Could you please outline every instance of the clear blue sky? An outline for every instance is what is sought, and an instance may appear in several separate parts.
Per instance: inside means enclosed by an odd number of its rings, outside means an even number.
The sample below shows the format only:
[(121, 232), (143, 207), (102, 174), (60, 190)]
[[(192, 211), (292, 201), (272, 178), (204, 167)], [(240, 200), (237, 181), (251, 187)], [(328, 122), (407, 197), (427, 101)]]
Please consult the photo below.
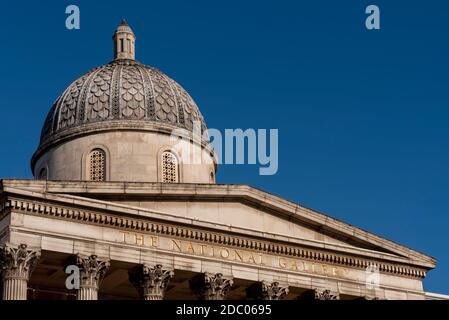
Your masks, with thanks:
[[(122, 18), (126, 18), (137, 35), (137, 57), (140, 61), (159, 68), (182, 84), (198, 103), (209, 126), (216, 128), (279, 128), (279, 173), (273, 177), (259, 176), (257, 166), (220, 166), (218, 182), (248, 184), (268, 191), (436, 257), (438, 264), (425, 281), (425, 290), (449, 294), (449, 123), (449, 39), (448, 34), (449, 0), (411, 1), (350, 0), (330, 1), (244, 1), (230, 0), (126, 1), (44, 1), (10, 1), (2, 6), (0, 100), (1, 134), (0, 178), (31, 178), (29, 160), (37, 145), (41, 126), (53, 101), (67, 85), (90, 68), (109, 62), (112, 54), (112, 34)], [(365, 9), (368, 4), (378, 4), (381, 10), (381, 31), (367, 31), (364, 26)], [(65, 29), (65, 7), (75, 3), (81, 8), (81, 28), (78, 32)]]

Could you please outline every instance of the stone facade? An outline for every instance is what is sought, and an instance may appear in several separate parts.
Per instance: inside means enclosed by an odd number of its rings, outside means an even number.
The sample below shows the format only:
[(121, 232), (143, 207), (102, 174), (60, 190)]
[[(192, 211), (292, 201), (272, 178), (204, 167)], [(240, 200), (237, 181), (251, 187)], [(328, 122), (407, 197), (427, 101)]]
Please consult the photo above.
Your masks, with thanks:
[[(18, 180), (2, 180), (1, 189), (0, 242), (19, 247), (22, 243), (41, 252), (40, 260), (27, 285), (38, 296), (45, 297), (45, 288), (60, 296), (69, 296), (72, 292), (65, 287), (64, 267), (71, 256), (89, 257), (105, 263), (101, 276), (86, 274), (88, 293), (84, 295), (77, 293), (78, 298), (95, 299), (97, 290), (99, 298), (109, 299), (128, 298), (156, 299), (163, 297), (167, 299), (288, 299), (425, 299), (422, 280), (436, 264), (432, 258), (305, 208), (246, 186), (101, 182), (61, 182)], [(369, 266), (375, 266), (379, 271), (378, 283), (371, 283)], [(245, 221), (255, 221), (255, 213), (262, 223), (249, 230)], [(152, 203), (157, 209), (149, 209), (145, 203)], [(187, 199), (191, 206), (188, 210), (183, 199)], [(207, 208), (208, 216), (202, 213), (201, 207)], [(53, 274), (50, 280), (41, 275)], [(90, 270), (97, 271), (96, 263)], [(81, 262), (73, 264), (84, 266)]]

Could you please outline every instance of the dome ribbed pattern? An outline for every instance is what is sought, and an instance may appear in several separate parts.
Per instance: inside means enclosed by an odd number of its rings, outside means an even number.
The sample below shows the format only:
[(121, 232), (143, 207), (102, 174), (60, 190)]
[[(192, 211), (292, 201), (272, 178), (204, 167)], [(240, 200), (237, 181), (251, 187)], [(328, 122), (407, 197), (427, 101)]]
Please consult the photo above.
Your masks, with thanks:
[(76, 127), (92, 123), (122, 121), (125, 125), (130, 119), (134, 123), (141, 121), (147, 123), (163, 123), (186, 129), (191, 131), (196, 120), (201, 124), (202, 131), (206, 129), (204, 120), (196, 104), (187, 92), (176, 82), (157, 69), (146, 66), (134, 60), (120, 59), (90, 71), (72, 83), (56, 101), (48, 114), (42, 131), (40, 145), (45, 144), (54, 136), (58, 136)]

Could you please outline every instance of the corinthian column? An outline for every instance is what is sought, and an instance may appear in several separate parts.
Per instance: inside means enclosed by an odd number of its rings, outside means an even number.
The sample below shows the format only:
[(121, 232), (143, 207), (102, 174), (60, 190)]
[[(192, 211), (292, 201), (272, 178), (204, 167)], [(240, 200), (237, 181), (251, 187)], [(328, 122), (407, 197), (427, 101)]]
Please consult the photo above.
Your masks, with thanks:
[(264, 300), (280, 300), (284, 298), (288, 294), (289, 290), (288, 291), (288, 286), (283, 286), (279, 285), (279, 282), (274, 282), (270, 283), (265, 281), (255, 283), (246, 289), (247, 296), (249, 299)]
[(98, 259), (97, 255), (86, 256), (78, 254), (78, 255), (72, 257), (72, 261), (79, 269), (80, 278), (79, 281), (79, 288), (77, 292), (77, 300), (98, 300), (98, 293), (100, 285), (110, 265), (109, 259)]
[(338, 293), (334, 294), (329, 290), (325, 290), (314, 289), (304, 292), (300, 297), (299, 295), (298, 300), (339, 300), (340, 298)]
[(170, 270), (163, 269), (162, 265), (156, 265), (152, 267), (145, 265), (139, 265), (129, 271), (129, 280), (135, 287), (138, 291), (141, 298), (145, 300), (163, 300), (167, 286), (170, 280), (174, 276), (174, 272)]
[(37, 264), (40, 257), (40, 250), (35, 250), (27, 249), (27, 245), (22, 244), (17, 247), (8, 244), (0, 249), (0, 269), (2, 274), (3, 286), (3, 300), (27, 300), (27, 292), (28, 282), (33, 271)]
[(233, 280), (229, 277), (225, 277), (220, 273), (214, 274), (206, 272), (207, 273), (200, 274), (196, 276), (190, 280), (190, 287), (193, 292), (198, 295), (201, 300), (224, 300), (230, 289), (233, 284)]

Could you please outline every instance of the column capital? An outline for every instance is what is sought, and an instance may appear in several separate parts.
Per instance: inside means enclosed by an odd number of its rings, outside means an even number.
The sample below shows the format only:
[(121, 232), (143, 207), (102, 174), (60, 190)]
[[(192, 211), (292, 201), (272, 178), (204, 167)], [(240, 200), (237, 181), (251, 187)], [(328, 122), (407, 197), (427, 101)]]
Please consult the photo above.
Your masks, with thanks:
[(10, 278), (18, 279), (28, 281), (39, 260), (41, 254), (40, 250), (28, 248), (27, 244), (21, 244), (17, 246), (9, 244), (5, 244), (0, 250), (0, 270), (2, 274), (3, 279)]
[(110, 262), (109, 259), (101, 259), (94, 255), (87, 256), (89, 255), (76, 254), (69, 259), (69, 263), (78, 266), (80, 273), (80, 279), (78, 294), (78, 300), (96, 300), (98, 296), (98, 292), (101, 282), (103, 281), (104, 277), (110, 266)]
[(334, 294), (329, 290), (323, 290), (321, 291), (317, 289), (315, 291), (315, 299), (318, 300), (339, 300), (339, 296), (338, 294)]
[(162, 265), (159, 264), (152, 267), (144, 264), (135, 267), (129, 271), (129, 279), (130, 281), (138, 291), (141, 298), (145, 300), (162, 300), (165, 294), (165, 291), (171, 278), (173, 278), (174, 274), (173, 270), (164, 269)]
[(262, 282), (257, 282), (252, 285), (246, 289), (246, 293), (248, 298), (252, 299), (261, 300), (279, 300), (283, 299), (287, 295), (289, 291), (288, 286), (280, 286), (279, 282), (273, 281), (275, 282), (260, 281)]
[(0, 248), (0, 271), (2, 276), (3, 294), (3, 300), (27, 300), (27, 292), (28, 282), (39, 260), (41, 254), (40, 250), (28, 248), (26, 244), (21, 244), (18, 246), (7, 244)]
[(340, 298), (338, 293), (334, 293), (327, 289), (321, 290), (323, 289), (311, 289), (313, 290), (308, 290), (298, 297), (298, 299), (303, 300), (339, 300)]
[(203, 300), (224, 300), (229, 291), (233, 284), (233, 281), (231, 277), (225, 277), (220, 273), (210, 273), (206, 272), (206, 273), (199, 274), (190, 280), (190, 287), (192, 291), (196, 294)]

